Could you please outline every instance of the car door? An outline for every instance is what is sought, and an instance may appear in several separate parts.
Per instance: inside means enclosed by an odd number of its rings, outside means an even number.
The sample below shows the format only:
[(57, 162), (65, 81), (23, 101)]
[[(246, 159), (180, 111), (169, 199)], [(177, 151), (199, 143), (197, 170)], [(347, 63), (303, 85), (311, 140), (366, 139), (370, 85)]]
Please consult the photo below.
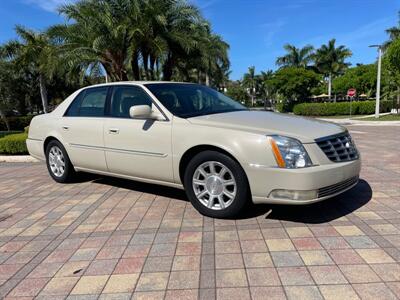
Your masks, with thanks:
[(109, 87), (96, 87), (84, 90), (77, 96), (68, 109), (61, 121), (61, 132), (67, 151), (72, 163), (75, 167), (101, 171), (107, 171), (107, 167), (105, 159), (104, 144), (104, 137), (103, 132), (107, 95)]
[(153, 102), (151, 98), (140, 86), (128, 85), (121, 85), (112, 87), (110, 102), (109, 117), (105, 119), (104, 130), (104, 134), (106, 161), (110, 172), (130, 176), (155, 180), (173, 182), (171, 139), (171, 122), (165, 118), (164, 120), (142, 119), (138, 118), (134, 119), (130, 117), (129, 111), (132, 106), (139, 105), (150, 105), (154, 111), (159, 109)]

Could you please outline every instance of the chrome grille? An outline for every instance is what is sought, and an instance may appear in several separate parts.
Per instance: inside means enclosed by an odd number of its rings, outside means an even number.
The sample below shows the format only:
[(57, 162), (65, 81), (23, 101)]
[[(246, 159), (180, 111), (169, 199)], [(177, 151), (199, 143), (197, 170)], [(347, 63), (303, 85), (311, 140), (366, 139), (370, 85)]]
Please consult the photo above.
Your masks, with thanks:
[(321, 138), (315, 140), (318, 145), (331, 161), (336, 162), (340, 162), (349, 161), (353, 160), (358, 159), (359, 155), (354, 143), (349, 133), (345, 132), (340, 134)]
[(357, 176), (346, 180), (333, 185), (321, 188), (318, 191), (318, 198), (322, 198), (323, 197), (333, 195), (342, 191), (354, 185), (358, 182), (358, 176)]

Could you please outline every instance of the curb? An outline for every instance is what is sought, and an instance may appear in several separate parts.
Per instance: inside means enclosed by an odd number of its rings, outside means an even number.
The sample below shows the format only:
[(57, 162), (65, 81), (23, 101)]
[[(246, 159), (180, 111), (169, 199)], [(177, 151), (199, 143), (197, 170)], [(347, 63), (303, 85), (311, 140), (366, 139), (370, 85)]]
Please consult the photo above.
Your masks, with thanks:
[(14, 163), (38, 162), (40, 161), (36, 159), (29, 155), (0, 155), (0, 164), (1, 162)]
[(335, 123), (343, 125), (348, 125), (367, 126), (400, 126), (400, 121), (365, 121), (353, 119), (335, 119), (321, 118), (317, 118), (320, 120), (326, 121), (328, 122)]

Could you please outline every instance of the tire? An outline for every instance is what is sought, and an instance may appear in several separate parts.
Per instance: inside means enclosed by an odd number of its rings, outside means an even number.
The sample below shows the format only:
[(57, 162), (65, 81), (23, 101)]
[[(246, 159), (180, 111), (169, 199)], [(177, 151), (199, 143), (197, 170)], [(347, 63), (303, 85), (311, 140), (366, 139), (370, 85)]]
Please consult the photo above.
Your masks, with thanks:
[(57, 182), (61, 183), (65, 183), (72, 182), (75, 177), (76, 173), (72, 164), (71, 163), (67, 153), (65, 149), (61, 143), (57, 140), (53, 140), (49, 142), (46, 148), (46, 162), (47, 168), (51, 177)]
[(206, 216), (218, 218), (230, 218), (236, 216), (244, 207), (247, 202), (248, 204), (249, 187), (246, 175), (243, 169), (235, 160), (228, 156), (219, 152), (213, 151), (204, 151), (195, 156), (189, 163), (185, 170), (184, 179), (184, 185), (186, 193), (193, 206), (202, 214)]

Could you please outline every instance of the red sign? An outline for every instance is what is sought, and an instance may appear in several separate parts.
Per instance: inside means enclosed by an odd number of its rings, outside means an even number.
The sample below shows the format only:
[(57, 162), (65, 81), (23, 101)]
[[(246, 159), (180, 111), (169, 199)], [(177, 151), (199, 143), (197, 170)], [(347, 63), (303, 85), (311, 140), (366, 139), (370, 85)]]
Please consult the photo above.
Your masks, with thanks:
[(356, 94), (356, 89), (352, 88), (347, 91), (347, 95), (350, 97), (354, 97)]

